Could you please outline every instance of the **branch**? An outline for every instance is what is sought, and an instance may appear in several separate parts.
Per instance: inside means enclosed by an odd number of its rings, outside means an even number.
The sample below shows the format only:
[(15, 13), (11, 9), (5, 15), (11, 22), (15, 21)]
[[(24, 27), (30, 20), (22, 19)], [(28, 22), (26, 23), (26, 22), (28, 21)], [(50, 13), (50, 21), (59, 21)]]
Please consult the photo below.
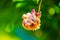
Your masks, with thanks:
[(42, 0), (39, 0), (38, 5), (38, 12), (40, 12)]

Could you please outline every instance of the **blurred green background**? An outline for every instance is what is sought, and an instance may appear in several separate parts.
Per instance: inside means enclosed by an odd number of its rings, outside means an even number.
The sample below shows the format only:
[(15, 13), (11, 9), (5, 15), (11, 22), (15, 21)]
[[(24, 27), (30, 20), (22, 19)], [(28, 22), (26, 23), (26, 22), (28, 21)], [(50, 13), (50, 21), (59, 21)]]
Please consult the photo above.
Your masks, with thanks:
[(60, 0), (41, 0), (43, 1), (41, 7), (42, 16), (41, 19), (41, 28), (39, 30), (33, 31), (25, 30), (22, 26), (22, 18), (21, 18), (23, 14), (29, 12), (34, 8), (36, 10), (37, 10), (38, 2), (40, 0), (0, 0), (0, 40), (60, 40)]

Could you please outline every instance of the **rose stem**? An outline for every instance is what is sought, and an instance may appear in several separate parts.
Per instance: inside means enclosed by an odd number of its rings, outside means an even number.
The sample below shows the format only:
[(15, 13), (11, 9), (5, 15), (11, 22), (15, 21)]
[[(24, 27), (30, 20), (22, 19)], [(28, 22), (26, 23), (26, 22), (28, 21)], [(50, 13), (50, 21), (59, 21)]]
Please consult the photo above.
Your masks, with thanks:
[(38, 5), (38, 12), (40, 13), (41, 6), (42, 0), (39, 0)]

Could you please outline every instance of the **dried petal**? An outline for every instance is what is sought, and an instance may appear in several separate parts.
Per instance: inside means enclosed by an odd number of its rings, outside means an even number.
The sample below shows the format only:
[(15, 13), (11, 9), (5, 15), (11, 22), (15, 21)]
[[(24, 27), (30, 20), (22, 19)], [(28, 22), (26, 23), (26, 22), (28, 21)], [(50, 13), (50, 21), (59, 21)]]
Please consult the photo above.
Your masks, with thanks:
[(32, 31), (39, 29), (41, 24), (40, 23), (40, 18), (41, 14), (40, 13), (36, 13), (34, 9), (31, 11), (31, 13), (24, 14), (23, 17), (23, 24), (22, 22), (23, 27), (27, 30), (34, 30)]

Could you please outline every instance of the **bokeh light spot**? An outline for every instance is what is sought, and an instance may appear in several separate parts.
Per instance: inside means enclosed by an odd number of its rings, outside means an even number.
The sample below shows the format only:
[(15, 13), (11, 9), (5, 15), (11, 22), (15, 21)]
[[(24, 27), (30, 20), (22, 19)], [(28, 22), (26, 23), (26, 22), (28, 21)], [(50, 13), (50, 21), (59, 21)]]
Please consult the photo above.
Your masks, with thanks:
[(24, 5), (22, 4), (24, 3), (17, 3), (16, 6), (16, 8), (18, 8)]
[(58, 5), (59, 5), (60, 8), (60, 1)]
[(58, 6), (54, 6), (55, 11), (58, 15), (59, 11), (59, 7)]
[(54, 15), (55, 13), (55, 12), (54, 8), (50, 8), (48, 11), (49, 15)]

